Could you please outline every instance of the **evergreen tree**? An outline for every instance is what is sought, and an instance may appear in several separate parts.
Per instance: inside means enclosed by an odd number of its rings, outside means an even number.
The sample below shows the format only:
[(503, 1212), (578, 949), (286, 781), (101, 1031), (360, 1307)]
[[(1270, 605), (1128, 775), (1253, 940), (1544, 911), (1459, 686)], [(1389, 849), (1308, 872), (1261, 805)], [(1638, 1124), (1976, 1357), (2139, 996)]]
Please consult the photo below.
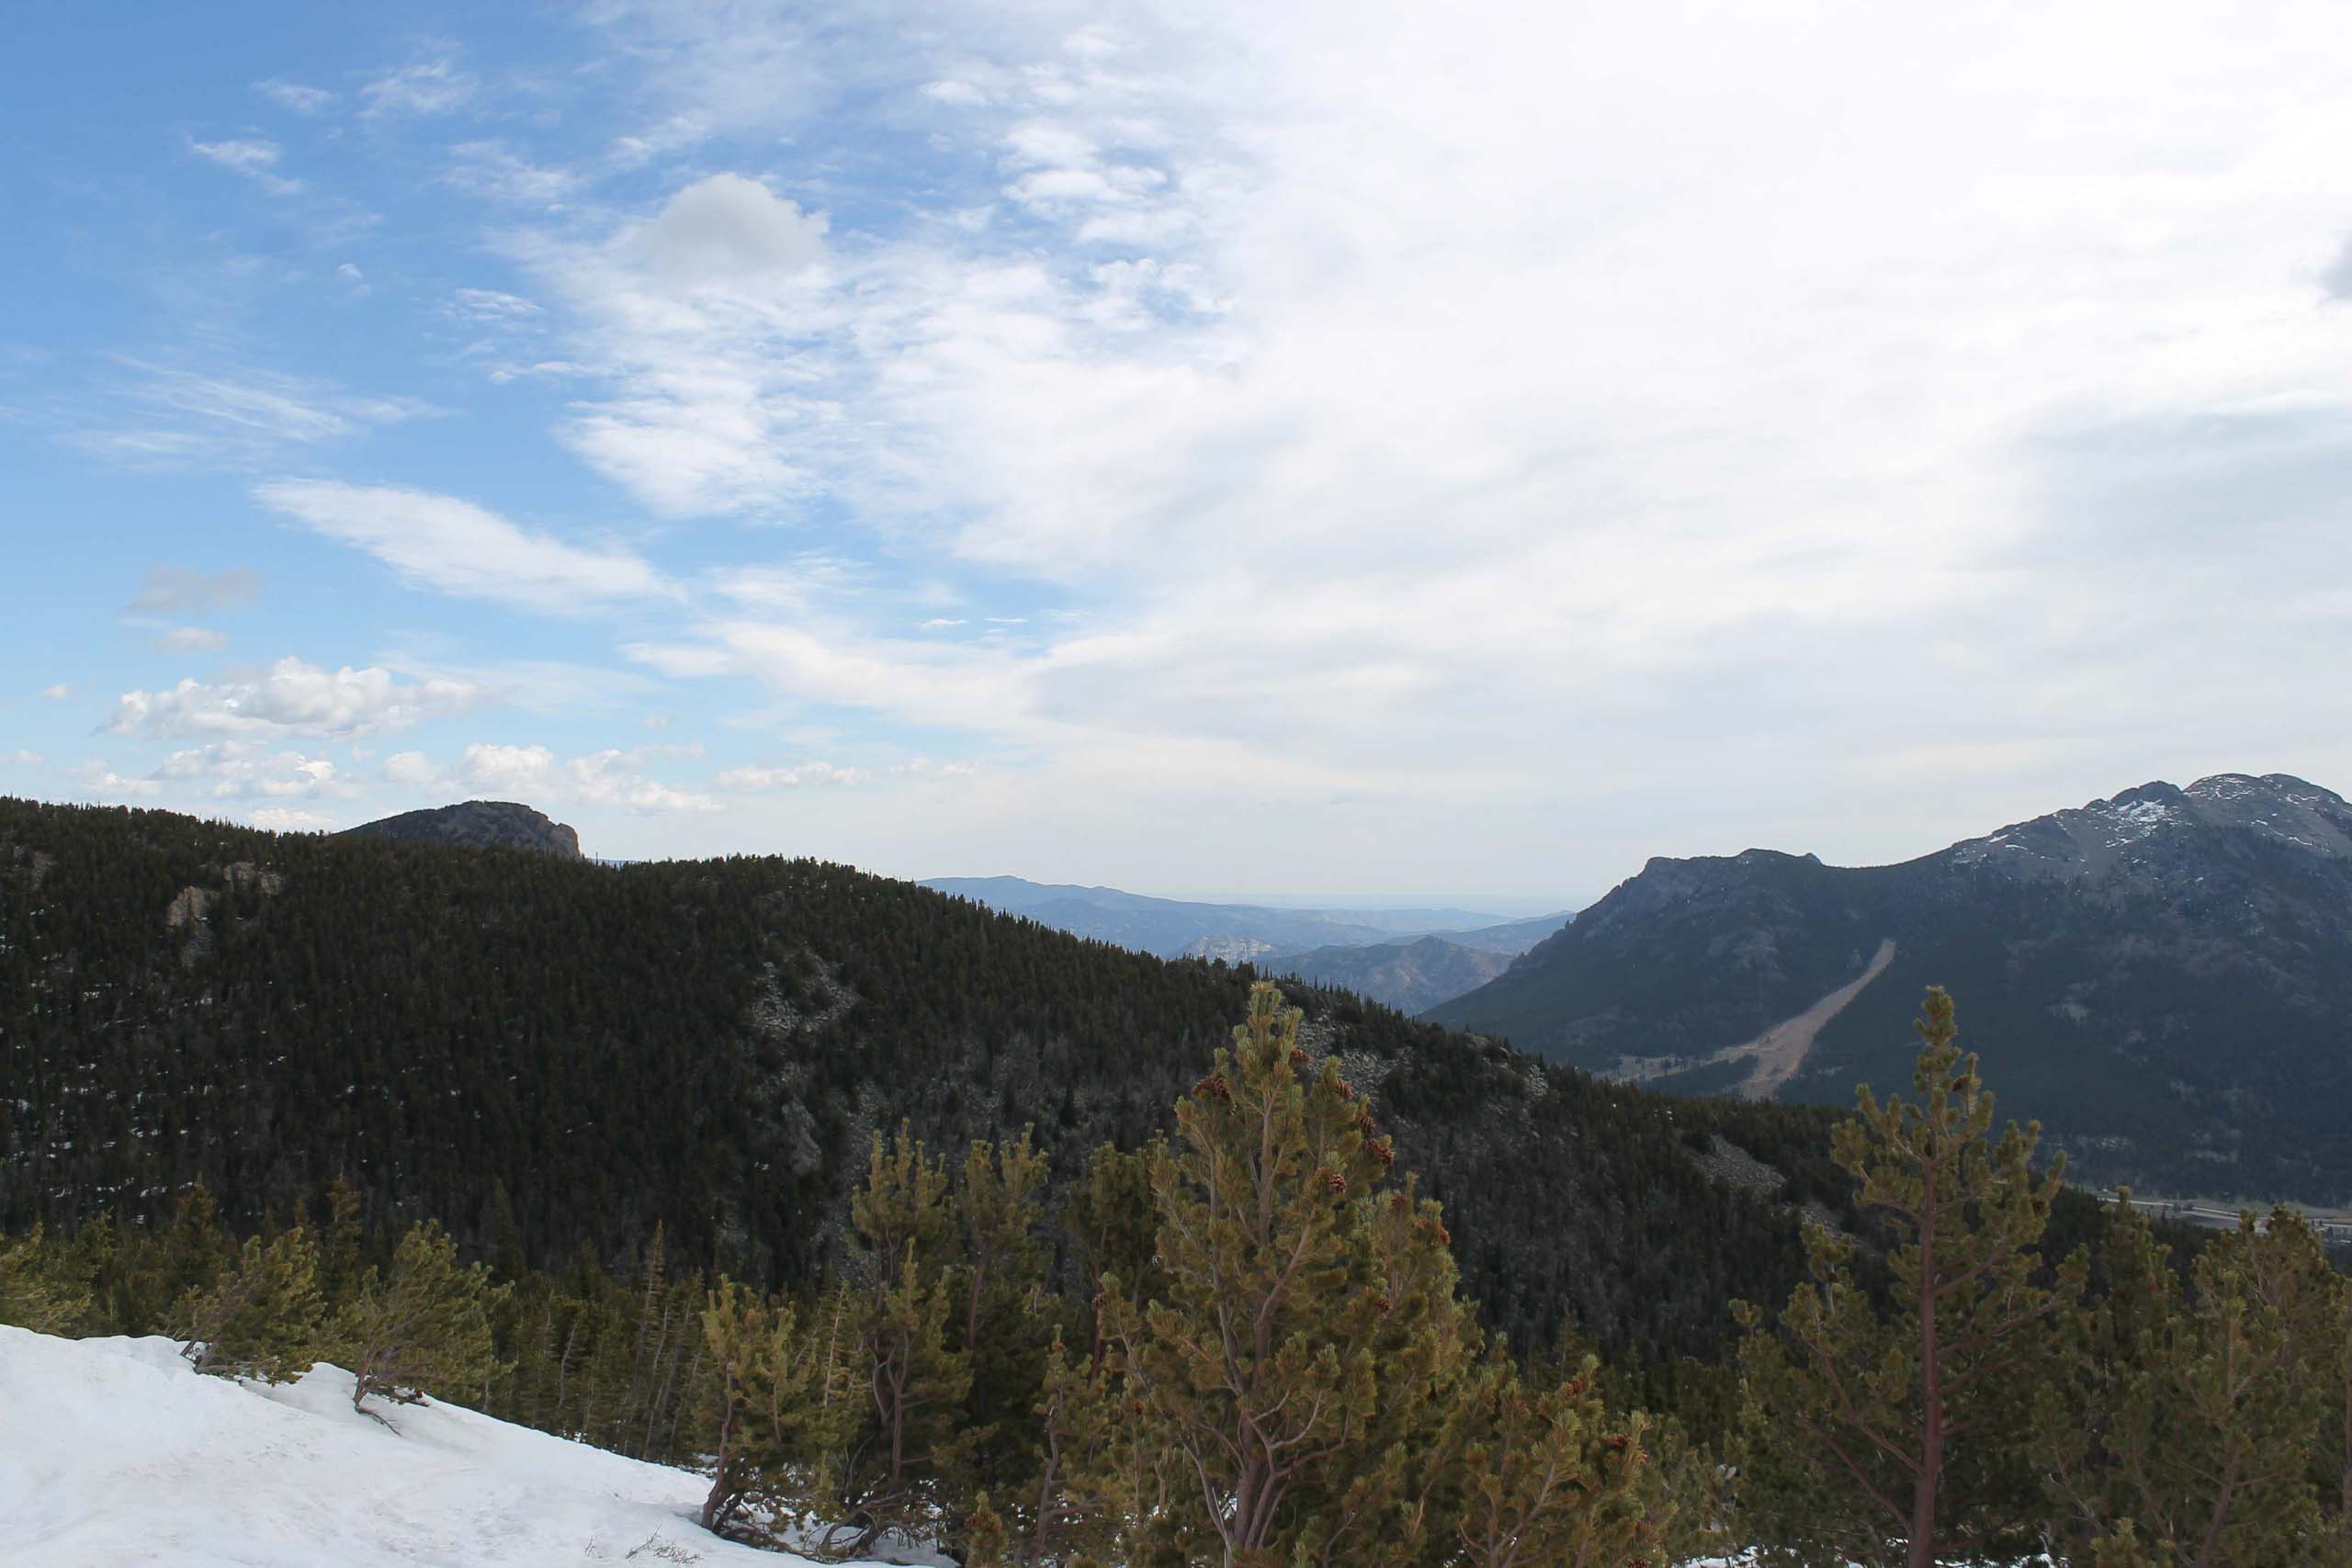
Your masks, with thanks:
[(949, 1333), (964, 1304), (953, 1289), (956, 1223), (947, 1168), (903, 1127), (892, 1140), (874, 1139), (866, 1183), (851, 1201), (852, 1224), (873, 1273), (853, 1317), (854, 1354), (872, 1404), (865, 1427), (833, 1460), (832, 1498), (836, 1519), (824, 1546), (864, 1555), (889, 1530), (918, 1540), (935, 1538), (951, 1527), (971, 1445), (961, 1417), (971, 1382), (968, 1357), (952, 1347)]
[(2109, 1287), (2071, 1347), (2070, 1377), (2045, 1399), (2041, 1416), (2042, 1465), (2071, 1536), (2110, 1561), (2163, 1562), (2185, 1568), (2342, 1563), (2341, 1536), (2324, 1517), (2314, 1459), (2343, 1385), (2339, 1375), (2346, 1284), (2329, 1265), (2320, 1237), (2300, 1215), (2281, 1207), (2262, 1221), (2245, 1213), (2236, 1231), (2203, 1250), (2185, 1283), (2126, 1194), (2101, 1259)]
[(1012, 1540), (1023, 1530), (1041, 1441), (1037, 1404), (1059, 1313), (1046, 1280), (1047, 1251), (1040, 1235), (1046, 1163), (1026, 1133), (1000, 1143), (978, 1140), (971, 1145), (956, 1188), (954, 1205), (963, 1240), (963, 1260), (955, 1278), (963, 1313), (955, 1341), (970, 1371), (964, 1424), (970, 1448), (964, 1483), (1001, 1499), (991, 1510)]
[(1498, 1349), (1464, 1392), (1467, 1440), (1453, 1532), (1462, 1562), (1476, 1568), (1531, 1568), (1557, 1563), (1602, 1568), (1657, 1562), (1674, 1507), (1646, 1446), (1646, 1417), (1612, 1416), (1600, 1398), (1599, 1361), (1588, 1356), (1574, 1373), (1546, 1387), (1530, 1388), (1519, 1367)]
[(1166, 1154), (1165, 1141), (1155, 1137), (1147, 1148), (1125, 1152), (1111, 1145), (1101, 1145), (1091, 1156), (1081, 1180), (1071, 1188), (1063, 1204), (1061, 1225), (1074, 1254), (1077, 1291), (1087, 1318), (1086, 1352), (1091, 1370), (1100, 1370), (1106, 1350), (1112, 1292), (1115, 1292), (1119, 1307), (1131, 1314), (1165, 1292), (1166, 1278), (1158, 1262), (1158, 1223), (1152, 1190), (1152, 1171)]
[[(1465, 1372), (1475, 1327), (1453, 1295), (1454, 1270), (1438, 1209), (1406, 1191), (1375, 1192), (1392, 1157), (1390, 1145), (1329, 1061), (1318, 1069), (1296, 1042), (1300, 1016), (1271, 984), (1253, 987), (1247, 1021), (1178, 1109), (1179, 1142), (1152, 1172), (1166, 1296), (1119, 1318), (1131, 1422), (1173, 1464), (1184, 1504), (1169, 1520), (1181, 1551), (1244, 1568), (1283, 1562), (1365, 1562), (1408, 1558), (1427, 1537), (1428, 1517), (1414, 1508), (1451, 1395)], [(1148, 1460), (1144, 1482), (1165, 1470)]]
[(2028, 1448), (2031, 1388), (2052, 1369), (2054, 1321), (2082, 1297), (2086, 1263), (2078, 1252), (2047, 1285), (2036, 1282), (2036, 1251), (2063, 1179), (2063, 1158), (2039, 1176), (2030, 1167), (2039, 1128), (2010, 1125), (1996, 1145), (1988, 1141), (1995, 1109), (1973, 1055), (1961, 1055), (1951, 998), (1928, 990), (1914, 1076), (1917, 1104), (1859, 1090), (1860, 1118), (1837, 1128), (1835, 1157), (1859, 1184), (1858, 1204), (1900, 1238), (1887, 1258), (1894, 1305), (1883, 1316), (1853, 1276), (1853, 1242), (1815, 1225), (1806, 1235), (1813, 1280), (1793, 1292), (1775, 1331), (1746, 1303), (1737, 1308), (1747, 1337), (1740, 1352), (1750, 1450), (1740, 1497), (1746, 1518), (1785, 1562), (1821, 1562), (1840, 1551), (1849, 1560), (1929, 1568), (1944, 1554), (1987, 1556), (2016, 1549), (2035, 1512)]
[(266, 1242), (257, 1235), (245, 1240), (233, 1264), (210, 1290), (196, 1293), (182, 1308), (179, 1337), (187, 1340), (182, 1352), (202, 1373), (277, 1382), (292, 1380), (310, 1370), (318, 1350), (326, 1308), (318, 1285), (318, 1246), (309, 1226), (297, 1224)]
[(45, 1241), (43, 1228), (36, 1223), (28, 1234), (11, 1243), (0, 1238), (0, 1322), (46, 1334), (70, 1334), (80, 1330), (93, 1310), (93, 1299), (85, 1279), (76, 1277), (60, 1248)]
[[(805, 1328), (792, 1304), (764, 1298), (727, 1279), (709, 1293), (700, 1322), (715, 1371), (712, 1455), (713, 1480), (700, 1516), (704, 1529), (769, 1543), (771, 1532), (740, 1520), (748, 1506), (795, 1514), (810, 1499), (810, 1480), (851, 1439), (859, 1412), (837, 1335), (825, 1332), (827, 1314)], [(829, 1319), (836, 1326), (847, 1315), (837, 1309)]]
[(482, 1391), (503, 1370), (496, 1358), (490, 1316), (512, 1286), (491, 1283), (484, 1265), (459, 1266), (454, 1241), (434, 1223), (425, 1221), (408, 1229), (396, 1247), (389, 1275), (369, 1269), (333, 1329), (335, 1350), (348, 1359), (355, 1380), (353, 1407), (366, 1412), (370, 1394), (400, 1403), (417, 1403), (432, 1393), (480, 1404)]

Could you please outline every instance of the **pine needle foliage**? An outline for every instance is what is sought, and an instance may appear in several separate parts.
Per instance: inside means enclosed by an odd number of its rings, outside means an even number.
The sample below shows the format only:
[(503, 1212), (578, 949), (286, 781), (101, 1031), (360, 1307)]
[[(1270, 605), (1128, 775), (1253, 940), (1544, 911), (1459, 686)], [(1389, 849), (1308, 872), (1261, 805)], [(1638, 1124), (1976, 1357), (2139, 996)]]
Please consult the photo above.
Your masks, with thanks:
[(496, 1353), (491, 1316), (513, 1287), (491, 1282), (484, 1264), (459, 1265), (455, 1243), (436, 1224), (424, 1221), (402, 1235), (388, 1273), (370, 1269), (332, 1328), (333, 1342), (354, 1375), (353, 1408), (366, 1412), (371, 1395), (401, 1404), (419, 1403), (431, 1393), (481, 1404), (489, 1385), (505, 1371)]
[(1165, 1295), (1119, 1320), (1132, 1418), (1165, 1455), (1187, 1504), (1175, 1518), (1178, 1549), (1236, 1568), (1283, 1562), (1372, 1562), (1408, 1557), (1426, 1540), (1430, 1522), (1418, 1493), (1429, 1477), (1414, 1461), (1435, 1443), (1472, 1350), (1476, 1325), (1453, 1296), (1454, 1269), (1438, 1208), (1404, 1190), (1379, 1191), (1394, 1150), (1329, 1060), (1318, 1066), (1298, 1044), (1299, 1015), (1271, 984), (1253, 987), (1247, 1020), (1177, 1110), (1178, 1138), (1152, 1170)]
[(50, 1334), (72, 1333), (81, 1327), (93, 1311), (93, 1295), (84, 1280), (75, 1278), (60, 1247), (48, 1244), (41, 1226), (36, 1224), (28, 1235), (11, 1243), (0, 1238), (0, 1323)]
[(2106, 1561), (2211, 1568), (2231, 1564), (2311, 1568), (2345, 1562), (2341, 1490), (2315, 1461), (2346, 1390), (2341, 1362), (2347, 1288), (2310, 1223), (2288, 1208), (2241, 1215), (2237, 1229), (2203, 1250), (2185, 1280), (2126, 1194), (2102, 1261), (2109, 1292), (2082, 1319), (2069, 1347), (2066, 1380), (2052, 1385), (2040, 1411), (2041, 1462), (2067, 1539)]
[(2054, 1323), (2082, 1298), (2088, 1261), (2079, 1251), (2041, 1280), (2037, 1248), (2063, 1181), (2063, 1156), (2040, 1173), (2031, 1165), (2040, 1129), (2013, 1124), (1994, 1143), (1994, 1104), (1973, 1055), (1960, 1053), (1952, 1001), (1941, 989), (1929, 989), (1919, 1021), (1914, 1102), (1859, 1090), (1859, 1117), (1837, 1128), (1835, 1156), (1859, 1185), (1857, 1204), (1899, 1238), (1887, 1257), (1893, 1307), (1882, 1313), (1854, 1277), (1854, 1242), (1815, 1225), (1806, 1236), (1812, 1278), (1791, 1296), (1775, 1327), (1744, 1303), (1741, 1360), (1751, 1464), (1741, 1491), (1748, 1524), (1770, 1544), (1767, 1561), (1793, 1563), (1841, 1560), (1927, 1568), (1941, 1561), (2022, 1554), (2038, 1506), (2027, 1452), (2032, 1390), (2053, 1371)]
[(233, 1263), (211, 1289), (194, 1294), (182, 1309), (184, 1354), (199, 1371), (213, 1375), (283, 1383), (307, 1372), (323, 1347), (327, 1306), (319, 1283), (319, 1250), (315, 1233), (300, 1224), (266, 1241), (258, 1235), (245, 1239)]

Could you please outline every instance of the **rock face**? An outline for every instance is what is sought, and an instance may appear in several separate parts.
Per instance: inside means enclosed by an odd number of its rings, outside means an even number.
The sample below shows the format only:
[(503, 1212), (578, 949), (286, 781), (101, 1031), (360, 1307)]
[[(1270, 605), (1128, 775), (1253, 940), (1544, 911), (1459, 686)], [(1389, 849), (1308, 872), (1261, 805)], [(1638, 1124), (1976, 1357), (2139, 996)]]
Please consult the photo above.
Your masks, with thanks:
[(517, 802), (477, 801), (408, 812), (346, 829), (345, 833), (476, 848), (503, 847), (536, 850), (568, 859), (582, 858), (577, 834), (571, 827), (556, 822), (539, 811)]
[(1736, 1048), (1762, 1042), (1862, 977), (1885, 943), (1894, 944), (1884, 968), (1834, 1009), (1777, 1085), (1777, 1098), (1849, 1103), (1856, 1082), (1909, 1092), (1910, 1021), (1928, 984), (1952, 991), (1966, 1046), (1979, 1051), (2005, 1116), (2039, 1118), (2078, 1177), (2180, 1195), (2290, 1197), (2336, 1202), (2352, 1186), (2352, 811), (2341, 795), (2289, 775), (2220, 774), (2181, 788), (2159, 782), (2017, 825), (1900, 865), (1847, 869), (1770, 851), (1652, 863), (1492, 983), (1430, 1010), (1436, 1021), (1495, 1033), (1577, 1066), (1695, 1093), (1754, 1092), (1757, 1063)]

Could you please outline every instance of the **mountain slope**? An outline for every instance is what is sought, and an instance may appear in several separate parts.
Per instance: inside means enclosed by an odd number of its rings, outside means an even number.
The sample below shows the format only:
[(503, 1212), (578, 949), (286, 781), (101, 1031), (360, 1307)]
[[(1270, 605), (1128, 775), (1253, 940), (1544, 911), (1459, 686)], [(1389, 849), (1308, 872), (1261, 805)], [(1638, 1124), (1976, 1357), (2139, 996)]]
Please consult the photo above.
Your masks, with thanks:
[[(1927, 984), (1944, 984), (1957, 998), (1966, 1044), (1982, 1052), (2005, 1111), (2041, 1118), (2080, 1177), (2173, 1191), (2339, 1200), (2352, 1185), (2352, 810), (2340, 796), (2290, 776), (2227, 774), (2178, 789), (2162, 782), (2008, 828), (1900, 865), (1847, 869), (1759, 849), (1724, 859), (1657, 860), (1487, 986), (1430, 1010), (1435, 1021), (1499, 1035), (1557, 1060), (1692, 1092), (1776, 1088), (1781, 1098), (1845, 1102), (1857, 1080), (1901, 1084), (1912, 1045), (1907, 1023)], [(1793, 1061), (1783, 1031), (1860, 979), (1891, 942), (1882, 970), (1815, 1021)]]
[(479, 800), (404, 813), (343, 830), (345, 834), (475, 848), (503, 847), (540, 851), (569, 859), (582, 858), (576, 830), (519, 803)]
[(322, 1364), (292, 1385), (243, 1385), (196, 1373), (165, 1338), (66, 1340), (0, 1325), (0, 1400), (40, 1419), (0, 1421), (0, 1497), (8, 1498), (6, 1553), (16, 1568), (80, 1568), (97, 1563), (159, 1562), (181, 1568), (305, 1568), (323, 1562), (356, 1568), (427, 1563), (524, 1568), (628, 1560), (788, 1567), (809, 1560), (721, 1541), (694, 1523), (707, 1481), (436, 1403), (392, 1409), (387, 1423), (352, 1410), (350, 1373)]
[[(775, 1284), (811, 1279), (837, 1262), (829, 1235), (874, 1133), (901, 1122), (944, 1151), (1032, 1126), (1062, 1180), (1105, 1140), (1131, 1148), (1159, 1132), (1244, 1010), (1250, 971), (1134, 953), (836, 864), (746, 857), (606, 868), (548, 855), (493, 855), (359, 837), (277, 836), (183, 817), (0, 800), (0, 1231), (111, 1212), (134, 1224), (201, 1179), (238, 1225), (308, 1202), (342, 1173), (378, 1217), (435, 1216), (477, 1248), (506, 1226), (525, 1263), (560, 1269), (585, 1247), (614, 1265), (637, 1257), (660, 1227), (674, 1259)], [(1692, 1354), (1719, 1341), (1727, 1297), (1783, 1295), (1801, 1263), (1792, 1205), (1837, 1192), (1820, 1125), (1786, 1107), (1695, 1108), (1555, 1069), (1332, 991), (1305, 990), (1310, 1048), (1338, 1055), (1428, 1192), (1445, 1201), (1467, 1292), (1522, 1343), (1542, 1343), (1570, 1309), (1598, 1344)], [(1702, 1125), (1774, 1160), (1793, 1180), (1770, 1201), (1714, 1181), (1691, 1155)]]
[(1510, 966), (1511, 956), (1432, 935), (1405, 943), (1322, 947), (1303, 953), (1268, 956), (1253, 961), (1261, 971), (1278, 976), (1295, 975), (1315, 983), (1343, 988), (1408, 1013), (1416, 1013), (1487, 983)]

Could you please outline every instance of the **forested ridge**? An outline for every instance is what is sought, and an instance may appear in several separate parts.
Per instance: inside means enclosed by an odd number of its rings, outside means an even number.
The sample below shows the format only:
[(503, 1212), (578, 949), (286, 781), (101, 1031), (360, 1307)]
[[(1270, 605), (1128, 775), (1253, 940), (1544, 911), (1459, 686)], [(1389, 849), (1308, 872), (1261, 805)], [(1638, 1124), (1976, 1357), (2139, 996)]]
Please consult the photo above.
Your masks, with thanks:
[[(1057, 1190), (1099, 1144), (1133, 1148), (1154, 1134), (1246, 1002), (1248, 970), (1144, 956), (832, 863), (758, 856), (609, 868), (537, 853), (271, 834), (166, 813), (0, 802), (0, 1227), (68, 1226), (100, 1212), (140, 1224), (200, 1180), (239, 1231), (272, 1212), (322, 1213), (326, 1186), (345, 1178), (379, 1224), (430, 1215), (477, 1251), (503, 1224), (528, 1265), (563, 1269), (582, 1252), (626, 1271), (661, 1229), (673, 1260), (779, 1285), (817, 1278), (836, 1259), (831, 1235), (872, 1134), (904, 1121), (937, 1148), (1033, 1128)], [(1732, 1296), (1778, 1294), (1803, 1267), (1794, 1203), (1844, 1203), (1821, 1112), (1674, 1101), (1593, 1080), (1329, 991), (1307, 991), (1306, 1039), (1341, 1066), (1394, 1129), (1400, 1163), (1447, 1205), (1467, 1293), (1515, 1337), (1548, 1342), (1566, 1314), (1598, 1346), (1654, 1359), (1715, 1348)], [(1713, 1132), (1734, 1140), (1792, 1179), (1770, 1196), (1714, 1179), (1695, 1156)]]
[(2352, 1549), (2352, 1294), (2312, 1227), (2284, 1208), (2205, 1242), (2067, 1190), (2028, 1128), (2003, 1133), (1946, 993), (1928, 990), (1908, 1097), (1860, 1096), (1860, 1112), (1674, 1100), (1590, 1079), (1324, 991), (1304, 1011), (1244, 970), (1136, 956), (821, 862), (746, 859), (607, 869), (532, 852), (268, 836), (169, 814), (0, 805), (6, 1063), (0, 1322), (65, 1334), (170, 1333), (200, 1371), (276, 1381), (333, 1359), (363, 1411), (433, 1396), (707, 1476), (707, 1529), (840, 1558), (929, 1544), (974, 1567), (1643, 1567), (1751, 1548), (1771, 1568), (2051, 1559), (2102, 1568), (2322, 1568)]

